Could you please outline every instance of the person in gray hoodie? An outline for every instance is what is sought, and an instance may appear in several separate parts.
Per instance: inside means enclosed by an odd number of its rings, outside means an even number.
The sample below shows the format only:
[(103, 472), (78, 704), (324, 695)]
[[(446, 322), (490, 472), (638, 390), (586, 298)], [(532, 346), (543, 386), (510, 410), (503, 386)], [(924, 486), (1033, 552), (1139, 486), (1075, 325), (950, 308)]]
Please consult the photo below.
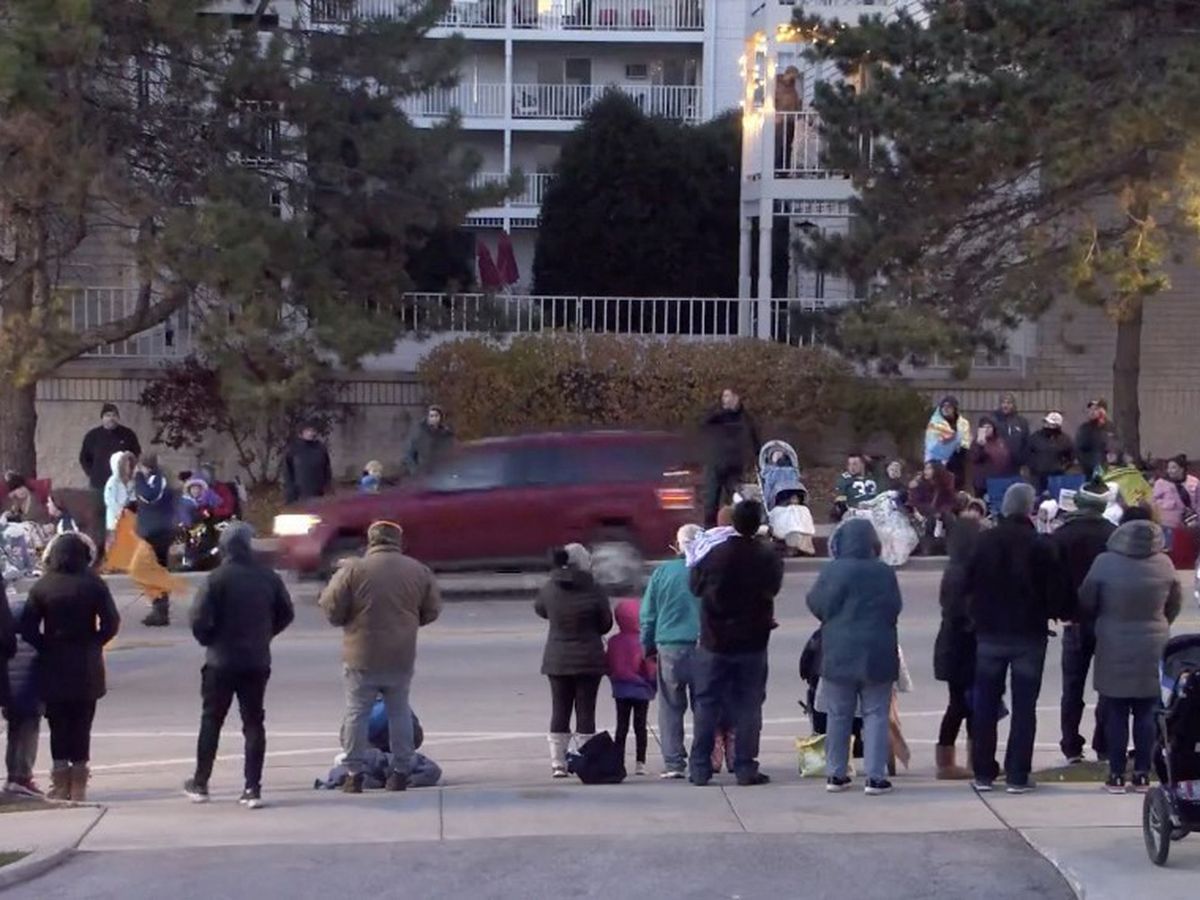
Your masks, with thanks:
[(294, 607), (283, 581), (273, 569), (255, 560), (251, 544), (253, 529), (245, 523), (235, 523), (226, 528), (219, 539), (223, 562), (201, 585), (191, 611), (192, 630), (197, 641), (207, 649), (201, 680), (203, 704), (195, 774), (185, 782), (184, 793), (195, 802), (208, 801), (208, 786), (219, 743), (220, 732), (235, 695), (238, 701), (246, 743), (244, 768), (245, 788), (239, 802), (250, 809), (261, 807), (261, 782), (266, 746), (264, 699), (271, 666), (270, 642), (294, 621)]
[(1170, 625), (1181, 611), (1182, 591), (1166, 553), (1162, 529), (1151, 521), (1129, 521), (1119, 527), (1108, 540), (1107, 551), (1097, 557), (1078, 591), (1079, 609), (1095, 622), (1096, 646), (1094, 685), (1104, 702), (1109, 765), (1109, 777), (1105, 785), (1111, 793), (1124, 793), (1130, 718), (1133, 722), (1134, 760), (1132, 786), (1139, 791), (1147, 791), (1155, 737), (1154, 712), (1160, 694), (1158, 664), (1170, 634)]

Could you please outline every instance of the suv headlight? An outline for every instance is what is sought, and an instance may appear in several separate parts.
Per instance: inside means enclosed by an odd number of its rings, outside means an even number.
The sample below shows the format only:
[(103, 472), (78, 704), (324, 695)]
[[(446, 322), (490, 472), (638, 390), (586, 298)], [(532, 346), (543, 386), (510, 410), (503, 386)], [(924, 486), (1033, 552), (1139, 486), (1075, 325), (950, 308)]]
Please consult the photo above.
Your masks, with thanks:
[(311, 514), (283, 514), (275, 517), (273, 525), (273, 533), (278, 536), (301, 536), (309, 534), (321, 521), (319, 517)]

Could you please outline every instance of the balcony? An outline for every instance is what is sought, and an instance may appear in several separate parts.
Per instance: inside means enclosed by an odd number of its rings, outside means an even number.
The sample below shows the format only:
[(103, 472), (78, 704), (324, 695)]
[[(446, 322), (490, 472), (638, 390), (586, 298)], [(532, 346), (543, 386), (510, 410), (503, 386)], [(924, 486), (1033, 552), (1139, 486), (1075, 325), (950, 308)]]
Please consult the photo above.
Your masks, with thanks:
[[(660, 32), (699, 32), (704, 30), (703, 0), (514, 0), (510, 4), (500, 0), (454, 0), (439, 21), (438, 26), (458, 30), (495, 30), (509, 28), (526, 31), (548, 31), (606, 32), (623, 31)], [(408, 0), (312, 0), (311, 22), (315, 25), (344, 25), (356, 20), (376, 18), (398, 18), (407, 14), (414, 5)]]
[[(809, 110), (798, 112), (781, 112), (768, 117), (758, 113), (745, 116), (743, 132), (746, 152), (744, 167), (745, 178), (752, 181), (762, 180), (766, 171), (776, 179), (847, 179), (847, 174), (830, 167), (825, 158), (826, 143), (818, 113)], [(864, 137), (862, 151), (869, 158), (873, 148), (871, 140)]]
[[(517, 120), (577, 121), (583, 118), (590, 106), (609, 90), (617, 90), (631, 97), (646, 114), (686, 121), (699, 121), (702, 115), (701, 88), (693, 86), (649, 85), (630, 85), (513, 84), (512, 90), (511, 117)], [(507, 86), (500, 83), (462, 84), (448, 88), (440, 88), (406, 101), (405, 108), (410, 115), (420, 117), (445, 117), (456, 111), (465, 119), (504, 119), (507, 101)]]
[[(547, 188), (553, 177), (552, 173), (529, 173), (524, 175), (525, 181), (520, 193), (514, 197), (510, 198), (509, 203), (512, 207), (527, 208), (536, 208), (540, 207)], [(509, 178), (508, 174), (501, 172), (479, 172), (472, 178), (472, 186), (480, 188), (507, 184)]]

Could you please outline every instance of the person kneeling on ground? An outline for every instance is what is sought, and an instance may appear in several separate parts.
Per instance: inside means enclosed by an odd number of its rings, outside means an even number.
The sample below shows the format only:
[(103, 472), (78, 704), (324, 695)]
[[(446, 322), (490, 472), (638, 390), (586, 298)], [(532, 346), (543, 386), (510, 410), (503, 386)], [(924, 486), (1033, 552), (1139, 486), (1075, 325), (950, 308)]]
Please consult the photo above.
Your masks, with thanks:
[(184, 784), (184, 793), (195, 802), (208, 802), (208, 786), (219, 743), (220, 732), (234, 697), (238, 700), (245, 738), (244, 789), (239, 802), (252, 810), (261, 807), (261, 785), (266, 746), (264, 698), (271, 667), (270, 643), (294, 620), (294, 608), (287, 589), (276, 571), (255, 561), (251, 544), (253, 530), (248, 524), (232, 523), (221, 535), (222, 562), (199, 589), (191, 614), (193, 635), (208, 650), (201, 674), (202, 711), (195, 775)]
[[(385, 787), (388, 775), (392, 768), (387, 710), (383, 700), (379, 698), (373, 707), (369, 723), (368, 738), (371, 748), (368, 754), (364, 785), (364, 789), (380, 789)], [(442, 771), (439, 765), (420, 752), (415, 751), (409, 775), (409, 786), (414, 788), (435, 786), (441, 781)], [(338, 754), (334, 761), (334, 766), (324, 781), (317, 779), (313, 788), (331, 790), (343, 787), (349, 777), (349, 770), (345, 764), (345, 754)], [(423, 743), (424, 732), (414, 711), (412, 718), (414, 749), (419, 750)]]
[(409, 696), (415, 665), (418, 629), (435, 621), (440, 614), (441, 598), (438, 584), (429, 568), (402, 552), (403, 532), (398, 524), (382, 521), (369, 526), (367, 555), (343, 563), (320, 597), (319, 605), (332, 625), (344, 628), (343, 655), (347, 710), (342, 728), (342, 742), (350, 775), (342, 789), (347, 793), (362, 793), (367, 765), (369, 715), (378, 697), (382, 695), (388, 714), (393, 766), (385, 784), (388, 791), (403, 791), (409, 786), (414, 750)]

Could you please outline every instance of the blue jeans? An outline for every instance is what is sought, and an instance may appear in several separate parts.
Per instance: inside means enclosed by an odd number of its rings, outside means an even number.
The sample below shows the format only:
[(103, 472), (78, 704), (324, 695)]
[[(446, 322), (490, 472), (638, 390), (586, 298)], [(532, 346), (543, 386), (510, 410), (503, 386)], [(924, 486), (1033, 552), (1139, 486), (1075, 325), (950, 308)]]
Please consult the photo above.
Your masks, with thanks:
[(369, 752), (373, 749), (369, 741), (369, 725), (370, 715), (377, 698), (382, 696), (388, 716), (389, 740), (394, 771), (406, 776), (411, 772), (415, 752), (413, 718), (409, 702), (412, 673), (395, 671), (390, 672), (343, 668), (346, 694), (346, 710), (341, 732), (341, 741), (345, 756), (344, 764), (351, 775), (366, 772)]
[(991, 783), (997, 745), (997, 729), (1007, 674), (1011, 668), (1011, 723), (1004, 764), (1005, 779), (1009, 785), (1025, 785), (1029, 779), (1037, 728), (1036, 707), (1041, 687), (1047, 644), (1046, 637), (979, 636), (977, 646), (975, 696), (976, 700), (973, 716), (973, 767), (976, 781)]
[(890, 742), (889, 715), (893, 689), (893, 682), (878, 683), (844, 682), (824, 678), (823, 698), (827, 714), (826, 751), (828, 776), (847, 777), (853, 723), (860, 707), (863, 720), (864, 762), (868, 780), (882, 780), (886, 778)]
[(692, 662), (696, 647), (690, 645), (659, 645), (658, 650), (658, 728), (662, 754), (665, 768), (669, 771), (683, 772), (686, 768), (687, 758), (684, 735), (684, 720), (692, 696)]
[(717, 654), (698, 646), (693, 654), (694, 734), (690, 757), (690, 775), (693, 782), (704, 784), (712, 778), (712, 756), (716, 731), (725, 712), (735, 731), (735, 748), (734, 771), (739, 781), (751, 778), (758, 773), (758, 755), (768, 672), (767, 650), (740, 654)]
[(1134, 762), (1133, 769), (1134, 774), (1149, 774), (1152, 762), (1152, 753), (1156, 735), (1154, 715), (1159, 702), (1154, 698), (1122, 698), (1104, 697), (1105, 726), (1109, 749), (1108, 757), (1111, 776), (1125, 776), (1131, 716), (1133, 721)]

